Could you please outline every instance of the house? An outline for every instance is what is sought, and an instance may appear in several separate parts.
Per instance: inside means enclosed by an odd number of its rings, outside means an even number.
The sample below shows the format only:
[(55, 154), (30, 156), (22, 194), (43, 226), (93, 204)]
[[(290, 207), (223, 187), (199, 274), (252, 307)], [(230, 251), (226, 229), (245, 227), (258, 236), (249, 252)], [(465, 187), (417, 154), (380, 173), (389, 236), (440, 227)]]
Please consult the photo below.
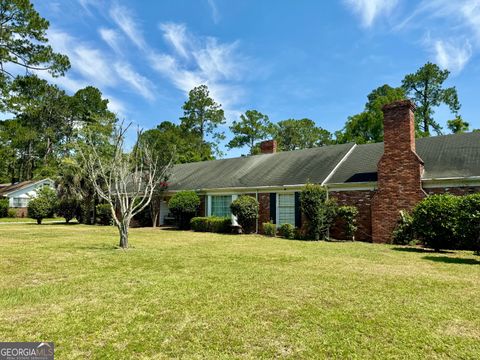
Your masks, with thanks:
[[(301, 226), (302, 220), (299, 203), (299, 195), (302, 188), (308, 182), (321, 184), (327, 187), (329, 197), (335, 197), (340, 205), (355, 205), (359, 211), (356, 239), (381, 243), (390, 241), (392, 232), (398, 219), (400, 210), (411, 210), (415, 204), (429, 194), (448, 192), (461, 195), (480, 191), (480, 133), (467, 133), (415, 139), (414, 106), (409, 100), (395, 102), (384, 107), (384, 142), (380, 143), (357, 145), (352, 143), (286, 152), (276, 152), (276, 144), (273, 140), (261, 143), (261, 155), (176, 165), (173, 169), (169, 187), (161, 207), (161, 219), (168, 215), (168, 199), (175, 191), (194, 190), (201, 196), (200, 216), (231, 216), (229, 205), (239, 195), (246, 194), (256, 197), (260, 205), (257, 229), (262, 232), (262, 223), (271, 221), (279, 225), (286, 223)], [(338, 229), (333, 228), (332, 237), (343, 238)]]
[(36, 196), (37, 190), (44, 186), (49, 186), (54, 189), (54, 181), (48, 179), (36, 180), (30, 180), (16, 183), (12, 184), (0, 184), (0, 198), (5, 197), (9, 199), (9, 207), (15, 209), (17, 212), (17, 217), (27, 217), (27, 211), (28, 203), (31, 198)]

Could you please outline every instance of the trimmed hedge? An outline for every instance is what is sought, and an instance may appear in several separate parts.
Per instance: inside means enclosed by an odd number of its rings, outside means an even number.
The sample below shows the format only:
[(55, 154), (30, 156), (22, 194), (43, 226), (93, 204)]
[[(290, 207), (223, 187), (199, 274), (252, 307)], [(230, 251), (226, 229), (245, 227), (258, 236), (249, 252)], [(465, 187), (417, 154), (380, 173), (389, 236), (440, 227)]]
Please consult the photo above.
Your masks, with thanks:
[(459, 247), (459, 243), (457, 233), (459, 229), (457, 216), (461, 197), (448, 194), (429, 196), (416, 205), (412, 213), (414, 230), (416, 235), (423, 241), (424, 245), (437, 251), (441, 249), (455, 249)]
[(268, 223), (263, 223), (263, 231), (266, 236), (275, 237), (276, 235), (276, 224), (270, 223), (272, 222), (266, 222)]
[(204, 232), (225, 233), (231, 233), (231, 219), (226, 217), (211, 217), (195, 217), (191, 219), (190, 224), (193, 231), (200, 232)]
[(287, 239), (293, 239), (295, 236), (295, 227), (292, 225), (287, 223), (281, 225), (279, 231), (280, 235)]
[(480, 193), (464, 196), (456, 196), (449, 194), (431, 195), (426, 198), (416, 205), (411, 214), (411, 216), (403, 212), (394, 232), (394, 243), (399, 244), (407, 244), (414, 240), (420, 240), (424, 245), (437, 251), (442, 249), (463, 250), (474, 250), (480, 253)]

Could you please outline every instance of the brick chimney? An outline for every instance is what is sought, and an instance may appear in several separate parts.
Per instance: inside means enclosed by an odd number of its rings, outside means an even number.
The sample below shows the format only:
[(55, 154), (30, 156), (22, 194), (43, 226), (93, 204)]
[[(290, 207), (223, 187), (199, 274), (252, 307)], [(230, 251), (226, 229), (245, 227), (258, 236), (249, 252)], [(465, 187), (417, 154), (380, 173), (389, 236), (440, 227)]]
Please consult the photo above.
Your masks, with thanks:
[(374, 243), (385, 243), (391, 241), (393, 231), (399, 218), (399, 211), (404, 210), (410, 211), (426, 195), (421, 186), (421, 178), (423, 170), (423, 161), (417, 154), (415, 150), (415, 129), (414, 114), (415, 106), (410, 100), (401, 100), (383, 106), (384, 120), (384, 152), (377, 166), (378, 180), (378, 188), (372, 200), (372, 237)]
[(267, 140), (260, 143), (260, 148), (261, 154), (271, 154), (276, 153), (277, 148), (277, 144), (276, 140)]

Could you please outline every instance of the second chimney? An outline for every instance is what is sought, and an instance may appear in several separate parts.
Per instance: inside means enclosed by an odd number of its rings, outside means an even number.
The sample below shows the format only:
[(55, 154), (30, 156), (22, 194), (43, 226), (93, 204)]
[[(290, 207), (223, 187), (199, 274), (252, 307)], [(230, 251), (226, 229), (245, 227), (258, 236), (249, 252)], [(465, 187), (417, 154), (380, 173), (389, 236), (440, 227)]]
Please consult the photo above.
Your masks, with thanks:
[(261, 154), (271, 154), (276, 153), (277, 149), (277, 144), (276, 140), (268, 140), (260, 143), (260, 150)]

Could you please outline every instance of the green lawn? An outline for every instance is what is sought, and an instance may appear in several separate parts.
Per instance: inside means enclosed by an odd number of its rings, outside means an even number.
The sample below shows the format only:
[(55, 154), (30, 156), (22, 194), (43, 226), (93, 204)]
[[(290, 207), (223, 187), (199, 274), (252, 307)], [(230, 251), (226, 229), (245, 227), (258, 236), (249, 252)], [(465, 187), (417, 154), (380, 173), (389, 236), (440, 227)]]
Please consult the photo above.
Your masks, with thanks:
[(182, 357), (187, 358), (354, 358), (375, 359), (478, 358), (480, 351), (480, 258), (466, 252), (433, 254), (419, 249), (357, 243), (300, 242), (256, 236), (236, 236), (149, 229), (132, 229), (130, 241), (133, 248), (127, 251), (116, 249), (117, 235), (115, 228), (77, 225), (58, 225), (4, 224), (0, 229), (0, 340), (5, 341), (55, 341), (56, 359), (140, 359)]

